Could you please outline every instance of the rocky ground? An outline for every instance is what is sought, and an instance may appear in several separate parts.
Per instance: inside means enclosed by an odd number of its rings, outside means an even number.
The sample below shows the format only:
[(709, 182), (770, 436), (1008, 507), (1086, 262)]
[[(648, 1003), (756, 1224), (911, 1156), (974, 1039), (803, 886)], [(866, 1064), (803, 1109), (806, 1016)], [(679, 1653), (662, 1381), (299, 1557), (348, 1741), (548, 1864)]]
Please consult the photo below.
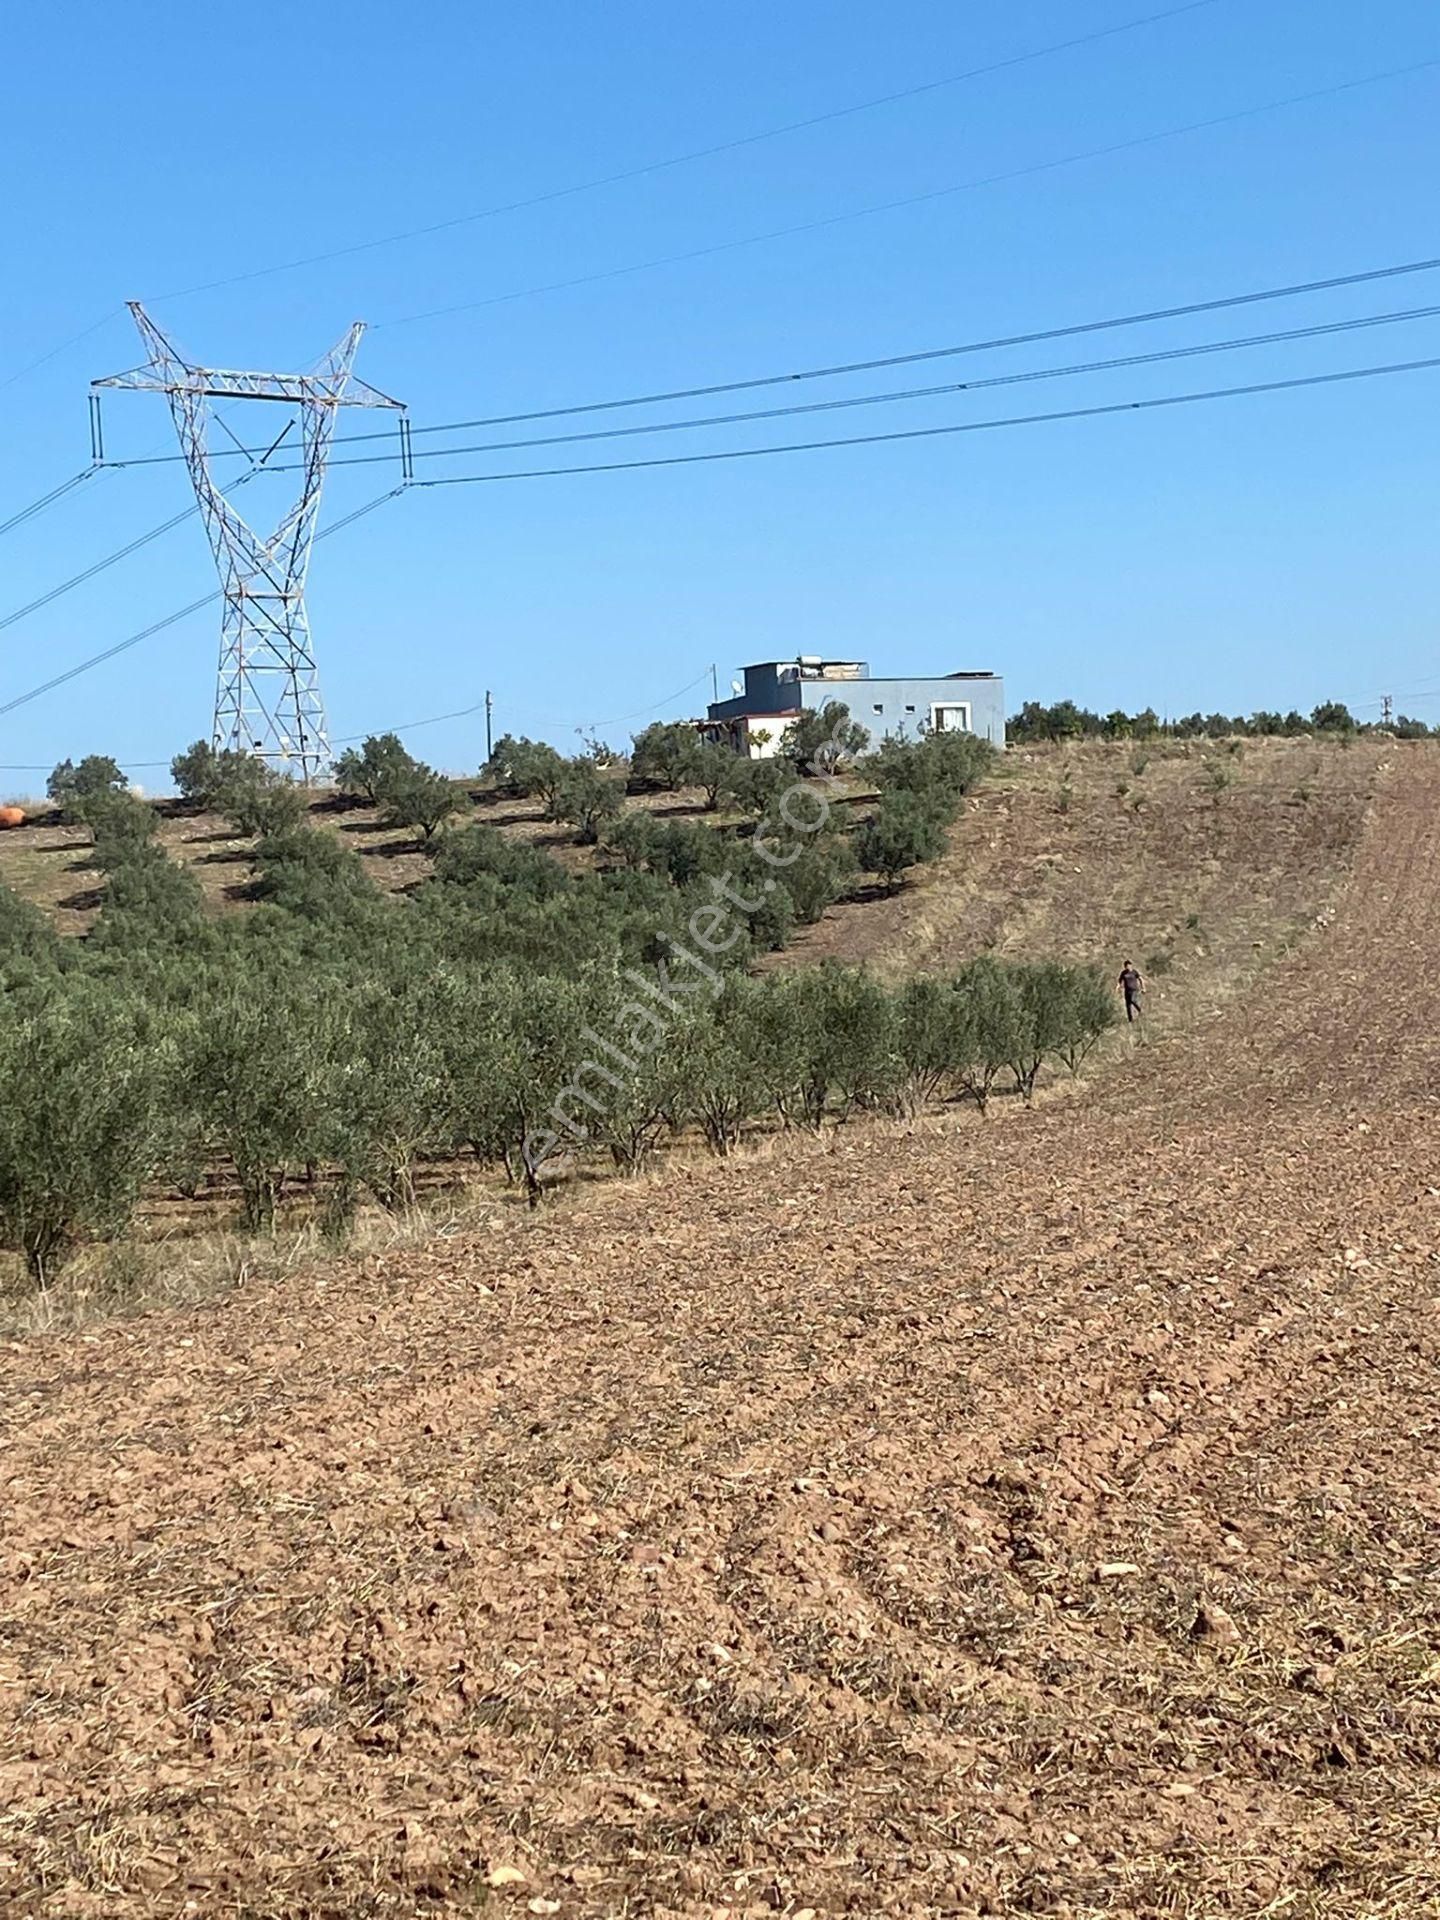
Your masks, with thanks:
[(1384, 778), (1334, 914), (1211, 1019), (1157, 1037), (1088, 1085), (987, 1126), (968, 1112), (902, 1130), (853, 1126), (728, 1166), (677, 1166), (645, 1186), (608, 1185), (548, 1216), (234, 1294), (219, 1305), (0, 1348), (5, 1527), (0, 1553), (0, 1901), (12, 1913), (101, 1916), (711, 1915), (1405, 1916), (1440, 1914), (1440, 1421), (1434, 1384), (1440, 1343), (1440, 759), (1401, 752)]

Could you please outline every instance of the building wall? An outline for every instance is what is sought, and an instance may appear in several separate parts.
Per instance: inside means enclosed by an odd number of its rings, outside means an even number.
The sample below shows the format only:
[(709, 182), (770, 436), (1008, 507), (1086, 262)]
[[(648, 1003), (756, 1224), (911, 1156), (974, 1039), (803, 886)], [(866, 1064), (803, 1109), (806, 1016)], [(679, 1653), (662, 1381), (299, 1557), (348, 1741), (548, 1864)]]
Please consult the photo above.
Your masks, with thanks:
[(969, 730), (1001, 749), (1005, 743), (1004, 689), (1000, 677), (977, 677), (873, 678), (844, 684), (815, 680), (798, 682), (797, 690), (804, 707), (817, 710), (831, 700), (842, 701), (848, 706), (852, 717), (866, 728), (875, 743), (887, 737), (913, 741), (931, 724), (936, 707), (969, 706)]
[[(750, 726), (767, 729), (773, 737), (762, 749), (749, 745), (751, 755), (774, 753), (787, 721), (803, 708), (817, 710), (830, 701), (843, 702), (875, 743), (887, 737), (912, 741), (936, 723), (936, 708), (969, 707), (968, 729), (1002, 750), (1005, 743), (1004, 683), (998, 676), (978, 675), (902, 678), (871, 678), (861, 666), (859, 677), (800, 677), (789, 662), (756, 664), (745, 669), (745, 692), (709, 706), (708, 717), (712, 723), (738, 722), (748, 717)], [(738, 732), (734, 740), (738, 750), (746, 750)]]

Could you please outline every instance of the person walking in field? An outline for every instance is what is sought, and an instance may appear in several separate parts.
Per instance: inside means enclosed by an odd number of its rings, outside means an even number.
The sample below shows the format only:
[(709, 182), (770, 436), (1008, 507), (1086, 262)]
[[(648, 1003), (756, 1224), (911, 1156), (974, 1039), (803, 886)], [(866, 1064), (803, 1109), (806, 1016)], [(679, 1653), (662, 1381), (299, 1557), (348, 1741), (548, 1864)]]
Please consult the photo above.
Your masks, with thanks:
[(1132, 961), (1127, 958), (1120, 972), (1117, 983), (1124, 995), (1127, 1021), (1132, 1023), (1142, 1014), (1141, 999), (1142, 977)]

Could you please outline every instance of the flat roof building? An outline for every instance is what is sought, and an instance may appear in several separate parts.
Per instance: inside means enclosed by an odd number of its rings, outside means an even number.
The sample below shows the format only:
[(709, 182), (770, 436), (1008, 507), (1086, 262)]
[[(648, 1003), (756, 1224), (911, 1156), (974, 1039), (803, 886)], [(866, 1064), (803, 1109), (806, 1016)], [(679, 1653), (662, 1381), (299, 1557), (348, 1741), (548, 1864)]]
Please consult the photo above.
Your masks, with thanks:
[(931, 731), (959, 730), (973, 733), (1001, 749), (1005, 743), (1004, 681), (994, 673), (960, 671), (941, 676), (871, 676), (868, 663), (799, 656), (793, 660), (757, 663), (743, 668), (743, 689), (731, 698), (710, 704), (706, 726), (740, 752), (761, 758), (777, 751), (782, 733), (803, 711), (817, 709), (832, 701), (842, 701), (876, 744), (886, 738), (913, 740)]

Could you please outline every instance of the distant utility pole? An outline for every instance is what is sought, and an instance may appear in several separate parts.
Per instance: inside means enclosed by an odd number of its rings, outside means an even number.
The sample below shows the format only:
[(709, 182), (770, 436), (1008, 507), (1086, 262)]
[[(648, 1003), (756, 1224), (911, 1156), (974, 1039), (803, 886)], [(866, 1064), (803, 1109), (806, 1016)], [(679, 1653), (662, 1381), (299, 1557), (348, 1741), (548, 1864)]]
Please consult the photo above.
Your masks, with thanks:
[(487, 690), (485, 696), (486, 757), (488, 762), (493, 756), (492, 725), (493, 699), (491, 691)]
[[(106, 387), (165, 393), (221, 577), (223, 603), (221, 648), (212, 736), (214, 748), (242, 751), (312, 779), (330, 759), (330, 748), (303, 596), (327, 460), (339, 409), (350, 405), (400, 411), (400, 452), (404, 476), (410, 473), (409, 432), (402, 404), (353, 378), (351, 367), (364, 330), (358, 322), (310, 373), (240, 372), (200, 367), (186, 362), (136, 301), (128, 305), (150, 356), (144, 367), (92, 382), (92, 432), (100, 433), (98, 391)], [(246, 524), (212, 474), (207, 437), (213, 399), (280, 402), (298, 410), (300, 497), (265, 540)], [(298, 424), (293, 417), (240, 478), (243, 482), (261, 470)]]
[(1391, 726), (1393, 718), (1393, 700), (1391, 694), (1383, 694), (1381, 702), (1382, 710), (1381, 725), (1387, 728)]
[(710, 670), (710, 674), (712, 683), (712, 701), (718, 704), (718, 688), (717, 665), (712, 663)]

